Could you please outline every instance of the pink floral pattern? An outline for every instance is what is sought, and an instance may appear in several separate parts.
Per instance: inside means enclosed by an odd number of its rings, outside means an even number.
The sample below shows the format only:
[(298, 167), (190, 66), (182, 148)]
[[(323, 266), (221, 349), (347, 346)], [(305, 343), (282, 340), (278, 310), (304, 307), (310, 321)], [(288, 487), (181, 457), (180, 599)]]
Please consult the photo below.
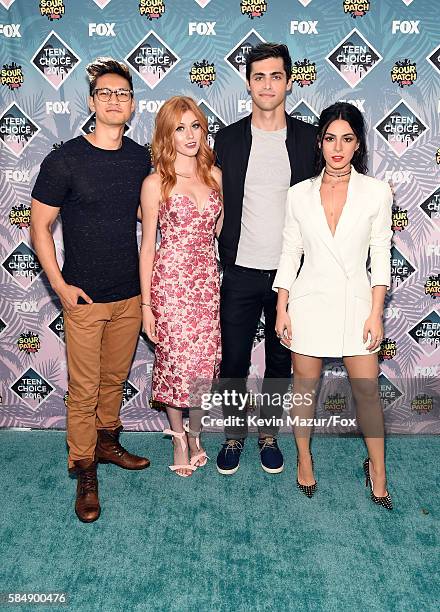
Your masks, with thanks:
[(219, 193), (212, 189), (203, 210), (199, 212), (195, 203), (186, 195), (174, 194), (161, 203), (159, 214), (161, 242), (155, 258), (151, 286), (151, 302), (156, 321), (156, 327), (159, 340), (156, 346), (152, 385), (152, 406), (165, 405), (182, 408), (195, 406), (195, 388), (201, 384), (205, 387), (217, 376), (220, 360), (220, 337), (219, 304), (220, 298), (219, 275), (214, 246), (215, 225), (222, 208)]

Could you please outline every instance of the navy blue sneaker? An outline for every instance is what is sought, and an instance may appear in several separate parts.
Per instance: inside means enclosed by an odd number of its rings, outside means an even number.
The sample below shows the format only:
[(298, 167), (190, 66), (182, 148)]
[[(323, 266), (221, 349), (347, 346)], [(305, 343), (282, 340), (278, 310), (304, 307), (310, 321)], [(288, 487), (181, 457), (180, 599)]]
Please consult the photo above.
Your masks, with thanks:
[(220, 474), (227, 475), (232, 475), (238, 470), (239, 466), (240, 456), (244, 446), (244, 439), (227, 439), (223, 445), (217, 457), (217, 469)]
[(258, 444), (260, 451), (261, 465), (264, 471), (271, 474), (274, 474), (282, 472), (284, 468), (283, 456), (280, 449), (278, 448), (278, 444), (276, 438), (269, 436), (258, 439)]

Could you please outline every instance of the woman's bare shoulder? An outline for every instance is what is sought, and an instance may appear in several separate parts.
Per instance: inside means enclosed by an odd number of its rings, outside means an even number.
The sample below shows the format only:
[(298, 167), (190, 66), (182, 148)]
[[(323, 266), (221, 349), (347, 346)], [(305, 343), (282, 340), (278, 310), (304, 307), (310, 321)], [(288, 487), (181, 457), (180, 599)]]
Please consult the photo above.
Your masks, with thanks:
[(142, 190), (144, 193), (155, 194), (159, 194), (161, 189), (161, 180), (160, 176), (156, 171), (145, 178), (142, 185)]
[(220, 169), (216, 166), (214, 164), (211, 169), (211, 175), (219, 186), (221, 189), (222, 183), (222, 173)]
[(222, 175), (220, 168), (219, 168), (215, 165), (213, 165), (211, 169), (211, 173), (214, 178), (217, 179), (221, 179)]

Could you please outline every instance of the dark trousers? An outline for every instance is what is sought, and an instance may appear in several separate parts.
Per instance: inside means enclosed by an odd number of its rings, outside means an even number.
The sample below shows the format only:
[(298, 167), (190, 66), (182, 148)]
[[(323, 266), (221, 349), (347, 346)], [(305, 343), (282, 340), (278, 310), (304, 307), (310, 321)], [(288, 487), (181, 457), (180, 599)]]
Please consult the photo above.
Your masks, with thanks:
[[(246, 392), (246, 380), (249, 371), (253, 342), (262, 311), (265, 318), (265, 372), (261, 393), (286, 393), (291, 375), (291, 352), (279, 342), (275, 332), (277, 293), (271, 290), (276, 271), (265, 271), (233, 265), (226, 265), (224, 272), (221, 290), (220, 312), (222, 344), (222, 360), (220, 369), (221, 385), (222, 390)], [(227, 438), (239, 438), (247, 436), (247, 410), (239, 410), (237, 406), (223, 404), (223, 414), (225, 419), (229, 416), (235, 417), (234, 425), (224, 427)], [(270, 402), (264, 402), (260, 409), (260, 417), (271, 421), (282, 416), (283, 412), (282, 405), (274, 405)], [(279, 427), (270, 422), (258, 428), (265, 435), (276, 435)]]

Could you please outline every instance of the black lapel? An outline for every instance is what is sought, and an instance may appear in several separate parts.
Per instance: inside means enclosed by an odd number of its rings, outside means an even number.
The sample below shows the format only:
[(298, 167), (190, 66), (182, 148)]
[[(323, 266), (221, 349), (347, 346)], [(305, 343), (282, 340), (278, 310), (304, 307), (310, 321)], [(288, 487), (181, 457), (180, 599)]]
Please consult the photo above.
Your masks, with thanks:
[(232, 170), (234, 177), (234, 185), (237, 211), (241, 219), (242, 208), (243, 204), (244, 188), (251, 148), (252, 141), (251, 124), (251, 114), (242, 120), (242, 124), (240, 132), (239, 141), (231, 144), (235, 149), (235, 153), (233, 157), (235, 164)]
[(296, 132), (296, 124), (289, 115), (285, 112), (287, 129), (286, 134), (286, 146), (288, 154), (291, 170), (290, 187), (298, 181), (298, 164), (301, 157), (299, 153), (299, 147), (298, 138)]
[(243, 188), (244, 190), (244, 185), (252, 143), (251, 122), (252, 115), (248, 115), (250, 116), (245, 117), (243, 123), (243, 129), (242, 144), (241, 149), (242, 159), (238, 160), (238, 165), (242, 172), (242, 180)]

